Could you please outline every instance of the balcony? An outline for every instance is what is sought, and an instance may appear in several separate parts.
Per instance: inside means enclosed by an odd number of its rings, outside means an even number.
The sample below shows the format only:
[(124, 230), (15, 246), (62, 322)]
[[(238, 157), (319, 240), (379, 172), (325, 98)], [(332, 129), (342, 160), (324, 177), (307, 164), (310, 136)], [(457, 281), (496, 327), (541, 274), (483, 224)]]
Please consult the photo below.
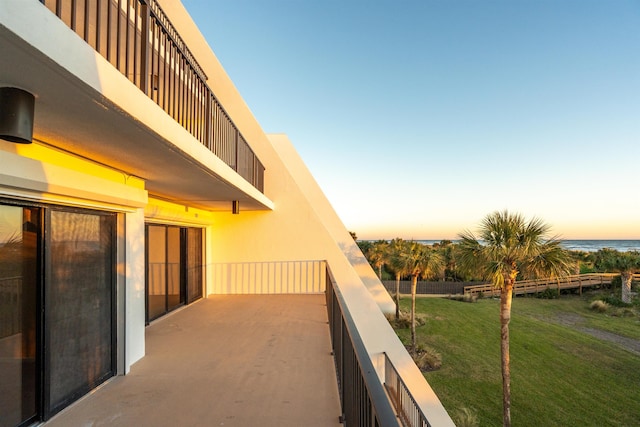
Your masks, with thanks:
[(44, 5), (90, 45), (193, 136), (224, 162), (260, 191), (264, 192), (264, 167), (207, 84), (207, 77), (202, 69), (156, 0), (39, 0)]
[[(183, 40), (155, 2), (132, 0), (12, 0), (0, 2), (0, 49), (9, 60), (0, 64), (3, 85), (22, 88), (36, 95), (33, 137), (37, 145), (106, 167), (120, 174), (126, 184), (130, 177), (141, 178), (151, 197), (210, 211), (231, 211), (231, 201), (239, 201), (243, 211), (273, 210), (273, 203), (264, 193), (264, 166), (231, 116), (214, 93), (206, 76)], [(244, 129), (254, 141), (252, 146), (261, 146), (265, 137), (243, 122)], [(197, 53), (207, 61), (215, 61), (212, 53), (200, 46)], [(214, 74), (216, 91), (227, 90), (228, 82), (220, 83), (221, 77)], [(34, 154), (34, 159), (48, 161), (53, 156)], [(223, 69), (214, 67), (212, 73), (224, 73)], [(234, 92), (231, 103), (240, 95)], [(15, 147), (7, 145), (8, 151), (15, 151)], [(142, 23), (149, 26), (143, 32)]]
[(147, 355), (134, 365), (128, 375), (114, 378), (49, 421), (46, 426), (93, 425), (127, 425), (322, 426), (339, 425), (340, 409), (327, 322), (327, 314), (323, 295), (228, 295), (210, 297), (155, 322), (146, 328)]
[[(320, 280), (327, 288), (325, 294), (222, 295), (212, 296), (162, 318), (145, 329), (146, 356), (134, 365), (126, 376), (115, 377), (47, 422), (47, 426), (86, 425), (254, 425), (256, 421), (265, 426), (326, 426), (342, 424), (364, 426), (452, 426), (450, 418), (402, 347), (398, 354), (398, 341), (385, 319), (373, 312), (364, 317), (350, 310), (331, 272), (328, 268), (327, 275)], [(375, 330), (378, 342), (373, 343), (365, 329), (357, 326), (363, 319)], [(381, 345), (389, 352), (371, 353), (372, 348)]]

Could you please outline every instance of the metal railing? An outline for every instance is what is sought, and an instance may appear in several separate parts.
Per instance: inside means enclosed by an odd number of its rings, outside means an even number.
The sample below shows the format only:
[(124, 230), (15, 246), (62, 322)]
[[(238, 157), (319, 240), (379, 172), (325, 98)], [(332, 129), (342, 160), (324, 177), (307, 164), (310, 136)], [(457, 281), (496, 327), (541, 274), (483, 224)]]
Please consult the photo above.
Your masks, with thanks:
[(229, 263), (214, 263), (206, 266), (212, 278), (213, 284), (212, 292), (216, 294), (298, 294), (321, 293), (325, 291), (326, 283), (326, 260), (294, 260), (290, 261), (239, 262)]
[(43, 4), (132, 82), (177, 122), (219, 158), (260, 191), (264, 193), (264, 167), (241, 134), (208, 85), (206, 75), (164, 12), (155, 0), (38, 0)]
[(385, 352), (385, 386), (404, 427), (431, 427), (425, 415), (414, 399), (406, 384)]
[(334, 280), (329, 268), (327, 266), (327, 285), (326, 296), (330, 333), (335, 363), (342, 411), (341, 422), (348, 426), (398, 426), (399, 423), (391, 403), (373, 365), (372, 361), (364, 346), (348, 310), (345, 310), (345, 303), (339, 291), (334, 285)]

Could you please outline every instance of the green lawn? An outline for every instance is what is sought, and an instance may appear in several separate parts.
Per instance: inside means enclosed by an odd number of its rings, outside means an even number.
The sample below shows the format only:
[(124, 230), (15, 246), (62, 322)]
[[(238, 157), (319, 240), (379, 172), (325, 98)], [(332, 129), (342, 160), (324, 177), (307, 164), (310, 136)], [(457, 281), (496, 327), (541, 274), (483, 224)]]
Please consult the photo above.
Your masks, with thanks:
[[(604, 330), (635, 339), (640, 339), (640, 320), (636, 317), (614, 317), (589, 311), (587, 297), (565, 296), (555, 301), (530, 298), (514, 298), (511, 323), (512, 415), (513, 426), (640, 426), (640, 357), (612, 343), (601, 340), (575, 329), (581, 327)], [(475, 303), (465, 303), (446, 299), (422, 298), (417, 301), (417, 311), (427, 315), (426, 324), (418, 328), (418, 340), (433, 348), (442, 355), (442, 369), (424, 375), (454, 419), (457, 410), (464, 407), (472, 409), (477, 415), (481, 426), (500, 426), (502, 422), (502, 402), (499, 337), (499, 300), (482, 299)], [(404, 343), (411, 341), (409, 329), (397, 330)], [(401, 302), (402, 311), (409, 311), (410, 299), (405, 297)]]

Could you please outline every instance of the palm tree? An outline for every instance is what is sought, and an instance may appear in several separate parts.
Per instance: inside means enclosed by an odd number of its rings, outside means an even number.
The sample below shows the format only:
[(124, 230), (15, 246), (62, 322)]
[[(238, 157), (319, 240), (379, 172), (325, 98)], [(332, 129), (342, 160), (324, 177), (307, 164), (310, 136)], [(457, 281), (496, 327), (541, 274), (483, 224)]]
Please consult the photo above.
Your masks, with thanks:
[(448, 240), (443, 240), (438, 244), (434, 244), (433, 247), (441, 254), (443, 261), (444, 265), (443, 274), (443, 280), (447, 281), (450, 279), (455, 281), (457, 279), (456, 274), (456, 263), (455, 254), (456, 246), (452, 244), (452, 242)]
[(503, 385), (503, 423), (505, 427), (511, 426), (510, 403), (509, 324), (511, 316), (511, 308), (513, 287), (517, 277), (527, 278), (544, 277), (560, 277), (568, 274), (573, 264), (568, 251), (563, 249), (557, 237), (546, 237), (550, 227), (540, 220), (534, 218), (527, 222), (520, 214), (511, 214), (507, 210), (490, 214), (482, 221), (478, 231), (478, 239), (471, 231), (465, 231), (460, 234), (459, 253), (459, 264), (465, 268), (481, 272), (484, 279), (492, 281), (494, 286), (500, 289), (501, 358)]
[(620, 273), (622, 285), (621, 298), (624, 303), (631, 303), (632, 298), (631, 289), (633, 274), (640, 271), (640, 252), (636, 251), (621, 252), (609, 249), (602, 249), (596, 254), (597, 262), (597, 266), (606, 270)]
[(416, 347), (416, 323), (415, 316), (416, 294), (417, 281), (419, 277), (425, 278), (439, 273), (443, 266), (442, 258), (438, 252), (424, 245), (417, 242), (411, 242), (406, 251), (401, 254), (401, 261), (404, 273), (411, 276), (412, 280), (411, 291), (412, 302), (411, 309), (411, 348), (415, 353)]
[(408, 251), (409, 243), (400, 238), (394, 238), (391, 242), (388, 248), (389, 263), (394, 272), (396, 281), (395, 294), (396, 311), (394, 316), (398, 321), (400, 316), (399, 307), (400, 281), (403, 276), (407, 275), (405, 265), (403, 265), (405, 257), (405, 253)]
[(371, 247), (369, 251), (369, 260), (378, 271), (378, 278), (382, 281), (382, 268), (388, 261), (388, 242), (384, 240), (377, 240)]

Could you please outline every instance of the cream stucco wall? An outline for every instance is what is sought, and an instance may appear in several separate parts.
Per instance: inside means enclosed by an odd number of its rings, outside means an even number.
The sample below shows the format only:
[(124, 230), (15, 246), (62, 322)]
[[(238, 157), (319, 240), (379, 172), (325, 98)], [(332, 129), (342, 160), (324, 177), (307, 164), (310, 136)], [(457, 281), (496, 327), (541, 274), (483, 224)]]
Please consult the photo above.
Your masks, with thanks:
[(385, 312), (394, 312), (395, 305), (337, 215), (290, 142), (285, 135), (269, 135), (273, 151), (268, 164), (271, 171), (271, 197), (274, 202), (274, 210), (270, 212), (242, 212), (238, 215), (215, 213), (215, 221), (212, 227), (211, 246), (212, 257), (215, 262), (254, 262), (300, 260), (327, 260), (334, 273), (361, 287), (365, 286), (381, 309)]

